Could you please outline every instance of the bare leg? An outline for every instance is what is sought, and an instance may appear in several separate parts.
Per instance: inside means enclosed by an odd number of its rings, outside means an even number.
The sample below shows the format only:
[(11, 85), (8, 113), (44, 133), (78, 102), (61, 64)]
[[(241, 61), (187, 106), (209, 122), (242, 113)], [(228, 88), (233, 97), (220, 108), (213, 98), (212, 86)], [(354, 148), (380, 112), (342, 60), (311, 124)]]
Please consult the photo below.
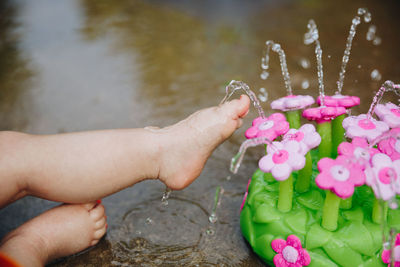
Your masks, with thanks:
[(247, 114), (250, 102), (247, 95), (218, 107), (214, 107), (198, 111), (184, 120), (172, 126), (161, 129), (152, 128), (100, 131), (44, 136), (36, 136), (13, 133), (3, 133), (0, 137), (0, 149), (2, 156), (0, 160), (0, 206), (24, 195), (28, 194), (51, 200), (70, 203), (86, 203), (114, 193), (145, 179), (159, 179), (173, 189), (182, 189), (191, 183), (200, 173), (207, 159), (215, 148), (241, 126), (241, 118)]
[(59, 206), (50, 210), (27, 222), (7, 235), (0, 244), (0, 251), (16, 260), (23, 266), (31, 267), (41, 266), (54, 259), (69, 255), (76, 253), (96, 244), (105, 233), (106, 229), (106, 219), (103, 206), (95, 202), (86, 204), (67, 204)]

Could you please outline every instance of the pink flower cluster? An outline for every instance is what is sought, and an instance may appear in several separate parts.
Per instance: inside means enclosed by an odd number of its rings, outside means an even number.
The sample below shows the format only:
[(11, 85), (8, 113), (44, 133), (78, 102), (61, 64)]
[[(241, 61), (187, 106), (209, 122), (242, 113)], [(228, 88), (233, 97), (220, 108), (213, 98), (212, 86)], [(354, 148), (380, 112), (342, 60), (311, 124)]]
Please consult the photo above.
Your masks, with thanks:
[(303, 111), (302, 116), (309, 120), (315, 120), (317, 123), (321, 123), (330, 121), (341, 115), (345, 114), (347, 110), (343, 107), (331, 107), (321, 106), (323, 107), (310, 108)]
[(357, 116), (351, 116), (344, 119), (342, 124), (346, 131), (346, 135), (350, 138), (359, 137), (366, 138), (370, 142), (377, 138), (385, 132), (389, 130), (388, 125), (384, 122), (375, 120), (374, 118), (368, 118), (367, 114), (362, 114)]
[(400, 126), (400, 110), (399, 106), (389, 102), (390, 103), (382, 104), (378, 104), (375, 109), (375, 113), (379, 118), (379, 119), (383, 121), (392, 128), (395, 128)]
[[(338, 94), (331, 96), (325, 96), (324, 98), (324, 102), (325, 106), (332, 107), (339, 107), (350, 108), (354, 106), (356, 106), (360, 104), (360, 98), (356, 96), (350, 96)], [(320, 95), (317, 99), (317, 103), (321, 106), (321, 98)]]
[[(388, 264), (388, 267), (394, 266), (395, 267), (400, 267), (400, 234), (397, 234), (396, 236), (395, 245), (393, 249), (394, 250), (383, 250), (382, 255), (382, 261), (387, 264)], [(393, 255), (394, 265), (391, 265), (391, 257), (393, 251)]]
[(283, 141), (286, 142), (292, 140), (296, 141), (299, 143), (300, 147), (300, 153), (304, 155), (310, 150), (316, 147), (320, 144), (321, 140), (321, 136), (317, 133), (315, 127), (311, 124), (303, 124), (298, 130), (296, 129), (290, 129), (283, 137)]

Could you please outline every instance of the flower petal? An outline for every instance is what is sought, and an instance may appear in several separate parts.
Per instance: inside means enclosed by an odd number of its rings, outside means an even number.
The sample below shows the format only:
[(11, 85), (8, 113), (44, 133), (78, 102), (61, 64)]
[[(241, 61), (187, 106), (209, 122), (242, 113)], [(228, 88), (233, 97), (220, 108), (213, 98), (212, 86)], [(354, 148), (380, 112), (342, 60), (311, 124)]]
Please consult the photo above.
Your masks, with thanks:
[(302, 249), (302, 245), (300, 239), (295, 235), (289, 235), (286, 240), (287, 241), (287, 245), (289, 245), (297, 249), (297, 250)]
[(353, 156), (354, 149), (354, 145), (347, 142), (342, 142), (338, 147), (338, 152), (340, 155)]
[(327, 170), (326, 172), (322, 172), (316, 177), (315, 181), (318, 187), (322, 189), (331, 189), (333, 186), (335, 182), (335, 181), (331, 176)]
[(281, 239), (276, 239), (272, 241), (271, 244), (272, 249), (277, 253), (281, 253), (285, 247), (286, 247), (287, 243), (285, 240)]
[(271, 172), (271, 170), (274, 166), (275, 164), (273, 162), (272, 158), (273, 154), (269, 154), (267, 155), (262, 157), (259, 161), (259, 168), (264, 172)]
[(277, 254), (276, 256), (275, 254), (273, 261), (275, 266), (278, 267), (289, 267), (289, 266), (285, 259), (284, 259), (282, 254)]
[(290, 175), (292, 171), (291, 166), (285, 163), (283, 164), (276, 164), (272, 169), (271, 173), (274, 177), (275, 179), (279, 181), (283, 181), (287, 179)]
[(298, 262), (302, 265), (300, 266), (306, 266), (310, 264), (311, 260), (309, 253), (304, 249), (300, 249), (302, 250), (299, 250), (299, 258)]
[(336, 195), (342, 198), (347, 198), (352, 196), (354, 192), (354, 186), (352, 183), (345, 181), (347, 182), (336, 182), (334, 185), (333, 190)]

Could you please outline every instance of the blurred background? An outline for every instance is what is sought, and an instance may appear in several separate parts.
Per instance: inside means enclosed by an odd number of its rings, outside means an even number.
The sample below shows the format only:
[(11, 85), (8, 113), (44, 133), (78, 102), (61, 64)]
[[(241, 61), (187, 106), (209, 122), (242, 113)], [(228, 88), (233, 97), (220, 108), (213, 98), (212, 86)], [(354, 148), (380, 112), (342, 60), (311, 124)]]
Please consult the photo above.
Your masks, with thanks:
[[(116, 1), (94, 0), (17, 0), (13, 1), (1, 0), (0, 5), (0, 129), (21, 131), (36, 134), (50, 134), (101, 129), (139, 127), (151, 125), (163, 127), (181, 120), (196, 110), (218, 104), (224, 95), (225, 85), (232, 79), (244, 81), (258, 95), (267, 114), (272, 112), (269, 107), (270, 101), (286, 95), (277, 54), (271, 54), (270, 74), (267, 80), (262, 80), (260, 64), (266, 40), (278, 41), (285, 51), (295, 94), (318, 95), (314, 45), (307, 46), (302, 43), (308, 20), (314, 19), (319, 29), (323, 55), (325, 90), (328, 95), (335, 93), (342, 58), (351, 22), (359, 7), (367, 7), (372, 15), (372, 22), (358, 25), (344, 82), (343, 94), (359, 95), (362, 105), (354, 109), (353, 113), (367, 112), (375, 93), (386, 79), (400, 83), (400, 30), (400, 1), (344, 0), (247, 0), (191, 1), (175, 0), (124, 0)], [(263, 148), (249, 149), (237, 176), (229, 173), (230, 158), (235, 155), (244, 139), (243, 133), (256, 115), (254, 109), (246, 119), (243, 127), (213, 153), (199, 179), (183, 191), (172, 192), (168, 206), (162, 205), (161, 200), (165, 187), (158, 181), (146, 181), (104, 199), (109, 225), (106, 237), (95, 247), (87, 251), (55, 262), (50, 266), (264, 266), (242, 237), (239, 225), (239, 209), (248, 180), (255, 169)], [(27, 196), (0, 211), (0, 238), (27, 220), (58, 204)], [(208, 219), (214, 204), (214, 194), (218, 185), (224, 189), (217, 211), (218, 221), (213, 225)], [(365, 39), (370, 23), (378, 29), (372, 41)], [(388, 93), (383, 100), (398, 103), (393, 93)]]

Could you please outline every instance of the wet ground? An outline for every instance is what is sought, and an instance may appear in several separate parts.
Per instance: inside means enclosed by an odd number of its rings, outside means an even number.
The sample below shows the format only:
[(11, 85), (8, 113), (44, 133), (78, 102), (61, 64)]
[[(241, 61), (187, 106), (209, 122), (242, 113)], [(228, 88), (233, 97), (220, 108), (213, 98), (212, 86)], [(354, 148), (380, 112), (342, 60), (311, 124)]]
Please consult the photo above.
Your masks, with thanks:
[[(346, 75), (343, 93), (361, 96), (362, 104), (355, 112), (367, 112), (374, 93), (385, 79), (400, 82), (400, 30), (399, 3), (395, 1), (344, 0), (258, 1), (223, 0), (219, 1), (137, 0), (125, 1), (85, 0), (77, 1), (64, 0), (10, 1), (2, 0), (0, 6), (0, 129), (44, 134), (112, 128), (143, 127), (149, 125), (165, 126), (184, 118), (197, 109), (218, 104), (224, 94), (224, 85), (233, 79), (245, 81), (255, 92), (264, 87), (268, 93), (268, 101), (262, 103), (268, 114), (270, 100), (286, 95), (276, 55), (272, 55), (270, 76), (266, 81), (260, 80), (260, 61), (265, 41), (270, 39), (281, 44), (286, 53), (295, 93), (317, 95), (318, 87), (313, 46), (305, 46), (302, 41), (308, 19), (313, 18), (318, 25), (323, 53), (324, 71), (327, 95), (334, 92), (350, 23), (358, 7), (366, 7), (372, 12), (372, 24), (376, 25), (381, 44), (376, 45), (366, 40), (367, 24), (359, 25)], [(238, 175), (231, 175), (228, 170), (230, 159), (237, 151), (244, 138), (242, 134), (256, 112), (252, 112), (242, 128), (214, 152), (198, 180), (185, 190), (172, 193), (167, 207), (160, 202), (164, 189), (163, 185), (155, 181), (143, 182), (103, 200), (107, 210), (109, 227), (106, 237), (93, 249), (57, 262), (51, 266), (264, 266), (242, 238), (239, 227), (239, 209), (248, 179), (255, 168), (263, 149), (249, 149)], [(0, 237), (24, 222), (57, 203), (28, 197), (0, 210)], [(209, 223), (208, 218), (214, 203), (214, 196), (217, 186), (222, 186), (224, 193), (217, 211), (218, 221), (214, 224)], [(371, 78), (371, 72), (376, 69), (382, 77)], [(310, 61), (310, 68), (301, 67), (303, 60)], [(396, 99), (393, 95), (388, 94), (386, 99)]]

